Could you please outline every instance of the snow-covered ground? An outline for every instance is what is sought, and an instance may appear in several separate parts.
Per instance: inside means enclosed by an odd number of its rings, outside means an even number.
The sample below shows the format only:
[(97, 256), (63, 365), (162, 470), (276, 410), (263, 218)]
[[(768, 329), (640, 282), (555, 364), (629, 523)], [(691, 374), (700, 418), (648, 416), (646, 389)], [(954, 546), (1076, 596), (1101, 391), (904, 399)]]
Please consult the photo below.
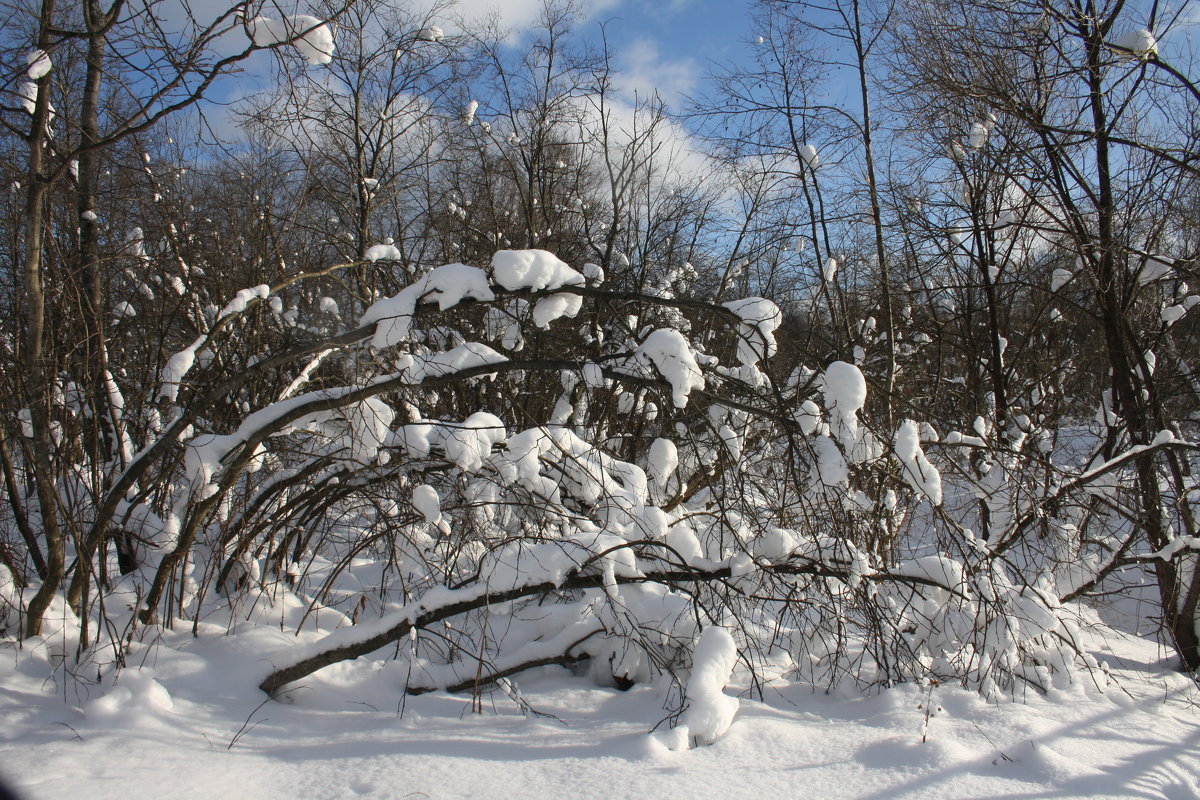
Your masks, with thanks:
[(673, 696), (667, 684), (640, 686), (626, 692), (599, 687), (556, 666), (519, 676), (519, 695), (542, 716), (524, 715), (510, 697), (497, 691), (483, 698), (483, 713), (473, 713), (471, 696), (435, 694), (404, 698), (398, 691), (404, 677), (382, 655), (324, 669), (288, 692), (285, 701), (265, 701), (252, 676), (262, 674), (261, 654), (286, 645), (290, 636), (262, 626), (226, 636), (223, 625), (164, 633), (157, 642), (133, 645), (129, 667), (96, 685), (96, 674), (71, 676), (51, 665), (48, 646), (19, 652), (9, 640), (0, 663), (0, 771), (27, 800), (70, 798), (441, 798), (809, 797), (814, 798), (1193, 798), (1200, 797), (1200, 691), (1171, 667), (1158, 644), (1091, 625), (1092, 651), (1107, 666), (1114, 681), (1101, 693), (1087, 683), (1017, 702), (990, 703), (959, 687), (905, 685), (870, 696), (851, 691), (819, 692), (800, 686), (768, 687), (762, 701), (744, 692), (736, 719), (726, 735), (712, 746), (683, 750), (665, 719)]

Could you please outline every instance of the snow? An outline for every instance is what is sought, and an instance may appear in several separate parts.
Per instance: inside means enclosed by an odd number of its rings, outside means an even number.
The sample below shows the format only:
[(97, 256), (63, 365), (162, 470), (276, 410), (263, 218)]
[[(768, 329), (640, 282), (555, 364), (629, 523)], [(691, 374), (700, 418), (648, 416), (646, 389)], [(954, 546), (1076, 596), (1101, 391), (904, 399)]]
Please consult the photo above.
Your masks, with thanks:
[(507, 434), (503, 422), (493, 414), (480, 411), (472, 414), (460, 424), (443, 424), (443, 432), (439, 438), (448, 459), (466, 472), (473, 473), (479, 471), (495, 445), (505, 440)]
[(30, 81), (36, 81), (48, 74), (52, 68), (52, 62), (49, 56), (45, 51), (35, 48), (26, 54), (25, 59), (27, 66), (26, 75)]
[(20, 85), (18, 91), (21, 104), (25, 111), (31, 115), (35, 113), (36, 102), (38, 95), (38, 88), (37, 84), (30, 81), (23, 81)]
[(968, 147), (978, 150), (982, 148), (987, 142), (989, 135), (989, 129), (983, 122), (974, 122), (971, 127), (968, 136)]
[(828, 282), (833, 281), (836, 275), (838, 267), (838, 261), (834, 258), (831, 257), (826, 259), (823, 268), (822, 273), (824, 280)]
[(607, 383), (603, 373), (603, 368), (597, 363), (588, 361), (584, 364), (581, 371), (585, 384), (590, 388), (596, 389), (605, 387)]
[(596, 264), (587, 261), (582, 268), (582, 274), (584, 275), (589, 286), (597, 286), (603, 283), (605, 278), (605, 274), (603, 268)]
[(818, 405), (807, 398), (793, 414), (793, 417), (805, 435), (810, 435), (815, 431), (821, 420), (821, 411)]
[[(162, 371), (160, 388), (157, 396), (173, 402), (177, 400), (179, 388), (184, 378), (194, 365), (198, 352), (208, 343), (208, 334), (202, 334), (187, 347), (173, 354), (168, 360)], [(267, 299), (270, 294), (270, 287), (264, 283), (256, 286), (239, 290), (235, 295), (216, 315), (215, 324), (229, 317), (246, 312), (252, 301)], [(186, 291), (176, 275), (173, 283), (177, 292), (182, 295)]]
[(310, 65), (330, 64), (335, 47), (332, 30), (328, 24), (317, 18), (309, 15), (300, 14), (284, 16), (281, 20), (260, 16), (247, 22), (247, 29), (255, 45), (259, 47), (269, 47), (283, 43), (290, 43)]
[(575, 317), (581, 308), (582, 300), (582, 295), (564, 293), (557, 293), (548, 297), (540, 299), (533, 308), (532, 317), (534, 324), (543, 329), (548, 328), (553, 321), (563, 317)]
[(585, 277), (547, 251), (535, 250), (501, 250), (494, 255), (491, 264), (494, 278), (497, 284), (510, 291), (523, 290), (539, 291), (559, 289), (565, 286), (580, 286), (585, 284)]
[(782, 324), (783, 318), (782, 312), (774, 302), (760, 297), (753, 297), (726, 303), (723, 306), (736, 314), (740, 321), (738, 328), (738, 358), (744, 366), (754, 366), (762, 359), (773, 357), (778, 347), (773, 333)]
[(1069, 282), (1075, 276), (1068, 270), (1060, 268), (1053, 271), (1051, 283), (1051, 291), (1056, 292)]
[(507, 358), (486, 345), (476, 342), (466, 342), (448, 351), (434, 353), (424, 356), (404, 356), (400, 362), (405, 365), (405, 376), (410, 383), (420, 383), (430, 377), (441, 377), (477, 367), (505, 362)]
[(479, 103), (475, 100), (471, 100), (467, 105), (463, 115), (464, 123), (469, 126), (473, 123)]
[(387, 261), (402, 261), (402, 255), (398, 248), (397, 249), (391, 241), (370, 246), (364, 253), (364, 260), (374, 262), (382, 260)]
[(1158, 54), (1157, 42), (1154, 36), (1149, 30), (1141, 29), (1125, 33), (1112, 43), (1120, 60), (1147, 59)]
[(668, 439), (656, 438), (650, 447), (647, 458), (647, 474), (660, 487), (664, 487), (678, 466), (679, 460), (678, 448), (674, 442)]
[[(1018, 217), (1018, 212), (1013, 209), (1004, 209), (997, 215), (992, 227), (996, 230), (1002, 230), (1016, 224)], [(994, 265), (988, 265), (990, 279), (993, 283), (998, 279), (1000, 268)]]
[(1171, 259), (1160, 256), (1147, 256), (1138, 274), (1139, 285), (1147, 285), (1168, 276), (1172, 271), (1174, 266)]
[(159, 396), (174, 403), (178, 398), (178, 392), (183, 379), (195, 363), (196, 347), (193, 346), (173, 354), (168, 360), (162, 371)]
[(692, 668), (687, 683), (687, 693), (690, 703), (681, 718), (681, 725), (699, 744), (711, 745), (727, 732), (740, 706), (739, 700), (723, 693), (737, 661), (737, 649), (732, 635), (724, 628), (713, 626), (704, 630), (694, 648)]
[(866, 381), (858, 367), (843, 361), (834, 361), (826, 367), (824, 374), (824, 389), (825, 407), (832, 412), (836, 409), (838, 413), (851, 415), (862, 409), (865, 404), (867, 393)]
[(672, 401), (676, 408), (683, 408), (687, 405), (690, 392), (695, 389), (704, 389), (705, 380), (687, 339), (679, 331), (665, 328), (652, 331), (638, 347), (634, 355), (652, 363), (662, 377), (672, 386)]
[(20, 593), (11, 571), (6, 565), (0, 564), (0, 629), (6, 630), (11, 626), (19, 625), (21, 620)]
[(439, 495), (434, 487), (427, 485), (421, 485), (414, 488), (412, 501), (414, 507), (428, 523), (436, 525), (442, 521), (442, 515)]
[(409, 795), (456, 799), (495, 797), (607, 799), (613, 797), (793, 797), (801, 775), (805, 794), (831, 800), (879, 798), (1179, 798), (1200, 796), (1200, 757), (1188, 744), (1200, 736), (1194, 705), (1200, 695), (1184, 676), (1167, 670), (1154, 643), (1116, 633), (1087, 638), (1086, 646), (1106, 660), (1120, 687), (1100, 696), (1070, 689), (1018, 702), (989, 703), (959, 686), (905, 684), (874, 695), (777, 683), (759, 700), (735, 672), (728, 694), (741, 695), (734, 722), (714, 745), (687, 750), (687, 734), (666, 722), (669, 687), (664, 683), (639, 684), (626, 693), (600, 687), (557, 666), (523, 673), (511, 679), (518, 696), (546, 718), (523, 714), (505, 692), (485, 692), (482, 715), (470, 713), (471, 696), (439, 692), (402, 699), (393, 688), (404, 676), (383, 659), (364, 659), (307, 679), (308, 689), (289, 693), (290, 702), (268, 702), (250, 683), (240, 680), (268, 650), (287, 645), (292, 636), (262, 626), (231, 638), (221, 626), (204, 621), (195, 640), (188, 630), (156, 632), (157, 643), (136, 636), (130, 666), (96, 685), (66, 677), (49, 655), (50, 640), (30, 641), (26, 655), (0, 660), (0, 763), (13, 790), (31, 800), (81, 797), (110, 800), (142, 796), (147, 786), (171, 786), (191, 797), (248, 796), (263, 800), (385, 798)]
[(1147, 558), (1157, 558), (1166, 561), (1173, 559), (1180, 552), (1190, 549), (1200, 549), (1200, 537), (1196, 537), (1181, 536), (1175, 538), (1162, 548), (1149, 554)]
[(845, 484), (848, 479), (849, 471), (845, 458), (835, 443), (829, 436), (819, 435), (813, 438), (812, 443), (816, 457), (816, 463), (815, 476), (824, 486), (833, 487)]
[(429, 42), (440, 42), (445, 36), (443, 29), (437, 25), (431, 25), (417, 31), (414, 35), (417, 40)]
[(219, 312), (216, 317), (218, 321), (235, 314), (243, 313), (249, 306), (250, 302), (256, 299), (266, 299), (270, 294), (270, 287), (264, 283), (256, 286), (239, 290), (235, 295)]
[(421, 302), (436, 302), (443, 311), (466, 300), (488, 301), (495, 298), (484, 271), (459, 263), (454, 263), (437, 267), (394, 296), (378, 300), (370, 306), (359, 321), (360, 327), (378, 323), (371, 344), (380, 349), (405, 341), (409, 338), (417, 305)]
[(1162, 322), (1169, 326), (1177, 322), (1185, 316), (1187, 310), (1185, 306), (1181, 304), (1175, 304), (1163, 308), (1160, 313), (1160, 318)]
[(812, 144), (805, 144), (800, 149), (800, 157), (809, 168), (815, 170), (819, 165), (820, 161), (817, 149)]
[(940, 505), (942, 501), (942, 483), (940, 474), (928, 459), (921, 448), (918, 424), (912, 420), (905, 420), (900, 425), (894, 438), (894, 450), (903, 467), (903, 475), (914, 491), (928, 498), (933, 505)]

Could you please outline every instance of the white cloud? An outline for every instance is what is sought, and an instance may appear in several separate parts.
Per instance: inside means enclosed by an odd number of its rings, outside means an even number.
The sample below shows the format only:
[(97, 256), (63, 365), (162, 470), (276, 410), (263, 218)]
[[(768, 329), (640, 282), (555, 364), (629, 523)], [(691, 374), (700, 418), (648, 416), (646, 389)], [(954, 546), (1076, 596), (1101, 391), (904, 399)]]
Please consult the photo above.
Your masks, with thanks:
[(620, 51), (620, 67), (614, 78), (614, 83), (620, 91), (631, 98), (648, 99), (656, 94), (669, 105), (676, 107), (684, 96), (695, 90), (701, 69), (692, 58), (677, 60), (664, 59), (656, 42), (646, 37), (639, 37)]
[[(411, 6), (424, 12), (435, 7), (445, 10), (445, 27), (448, 32), (459, 33), (465, 28), (470, 28), (497, 17), (501, 28), (512, 30), (512, 39), (519, 39), (522, 33), (535, 26), (545, 5), (545, 0), (458, 0), (451, 7), (438, 0), (418, 0)], [(580, 22), (590, 20), (620, 4), (621, 0), (581, 0), (577, 7)]]

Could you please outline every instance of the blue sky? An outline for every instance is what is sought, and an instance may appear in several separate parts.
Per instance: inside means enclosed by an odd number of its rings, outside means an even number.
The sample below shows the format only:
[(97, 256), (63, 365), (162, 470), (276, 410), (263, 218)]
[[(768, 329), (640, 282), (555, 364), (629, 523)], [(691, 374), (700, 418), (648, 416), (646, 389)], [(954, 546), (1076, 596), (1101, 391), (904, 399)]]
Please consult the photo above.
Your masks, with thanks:
[[(757, 34), (750, 19), (752, 0), (575, 0), (584, 19), (577, 32), (584, 38), (599, 37), (602, 23), (617, 66), (616, 87), (631, 98), (634, 93), (644, 97), (656, 92), (677, 111), (683, 95), (703, 90), (706, 74), (714, 63), (723, 65), (747, 63), (753, 54)], [(1195, 44), (1200, 32), (1200, 0), (1167, 0), (1160, 9), (1183, 8), (1181, 23), (1160, 42), (1163, 54), (1186, 73), (1194, 73)], [(535, 22), (545, 0), (458, 0), (443, 24), (452, 29), (450, 14), (477, 21), (497, 9), (506, 25), (518, 32)], [(219, 87), (213, 97), (228, 101), (255, 91), (270, 72), (268, 55), (251, 58), (248, 75)], [(318, 4), (313, 0), (266, 0), (263, 12), (288, 10), (283, 13), (309, 12)], [(190, 0), (200, 15), (229, 7), (230, 0)], [(397, 2), (419, 6), (435, 0), (393, 0)], [(1140, 9), (1150, 0), (1136, 0), (1131, 7)], [(1139, 15), (1136, 11), (1129, 16), (1131, 24)], [(167, 0), (169, 6), (183, 0)], [(519, 32), (513, 38), (519, 47)]]
[[(750, 11), (751, 0), (576, 0), (583, 19), (576, 32), (584, 39), (599, 39), (602, 24), (617, 66), (616, 87), (630, 98), (635, 94), (644, 97), (656, 92), (678, 111), (682, 96), (702, 89), (706, 72), (714, 62), (727, 64), (752, 55)], [(544, 0), (459, 0), (440, 23), (453, 31), (452, 15), (478, 21), (498, 9), (506, 26), (515, 30), (514, 43), (520, 43), (520, 31), (535, 23)], [(240, 78), (222, 80), (209, 97), (221, 103), (235, 102), (240, 98), (254, 93), (271, 80), (272, 58), (261, 53), (249, 59)], [(266, 0), (259, 12), (269, 15), (313, 12), (316, 0)], [(191, 0), (190, 4), (199, 19), (207, 21), (229, 8), (232, 0)], [(210, 119), (225, 135), (237, 136), (226, 113), (218, 113)], [(172, 9), (183, 19), (182, 0), (168, 0), (168, 18)], [(244, 40), (236, 33), (225, 47), (235, 49), (244, 46)], [(420, 7), (434, 0), (393, 0)]]
[[(736, 61), (744, 57), (750, 46), (747, 40), (751, 38), (748, 0), (690, 0), (674, 3), (648, 3), (641, 0), (628, 0), (596, 16), (609, 19), (608, 28), (610, 40), (618, 47), (625, 70), (642, 78), (646, 84), (657, 84), (668, 92), (697, 88), (710, 62)], [(685, 76), (690, 76), (691, 84), (686, 86)]]
[[(583, 0), (581, 10), (587, 19), (580, 31), (585, 37), (598, 36), (602, 22), (622, 75), (621, 88), (641, 94), (654, 89), (669, 101), (699, 87), (710, 63), (735, 61), (749, 53), (750, 23), (750, 0), (590, 0)], [(542, 0), (462, 0), (457, 9), (466, 16), (481, 16), (493, 7), (499, 9), (506, 23), (518, 29), (531, 23), (537, 16)]]

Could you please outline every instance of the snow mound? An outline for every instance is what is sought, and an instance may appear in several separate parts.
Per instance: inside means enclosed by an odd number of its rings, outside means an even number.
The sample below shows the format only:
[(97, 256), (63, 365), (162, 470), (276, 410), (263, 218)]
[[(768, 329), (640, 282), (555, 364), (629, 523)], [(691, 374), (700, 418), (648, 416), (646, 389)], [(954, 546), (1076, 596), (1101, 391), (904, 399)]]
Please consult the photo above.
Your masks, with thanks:
[(153, 677), (153, 672), (131, 669), (121, 673), (118, 683), (107, 694), (83, 704), (84, 716), (90, 721), (110, 722), (123, 717), (127, 718), (145, 715), (154, 715), (173, 711), (174, 703), (167, 689)]

